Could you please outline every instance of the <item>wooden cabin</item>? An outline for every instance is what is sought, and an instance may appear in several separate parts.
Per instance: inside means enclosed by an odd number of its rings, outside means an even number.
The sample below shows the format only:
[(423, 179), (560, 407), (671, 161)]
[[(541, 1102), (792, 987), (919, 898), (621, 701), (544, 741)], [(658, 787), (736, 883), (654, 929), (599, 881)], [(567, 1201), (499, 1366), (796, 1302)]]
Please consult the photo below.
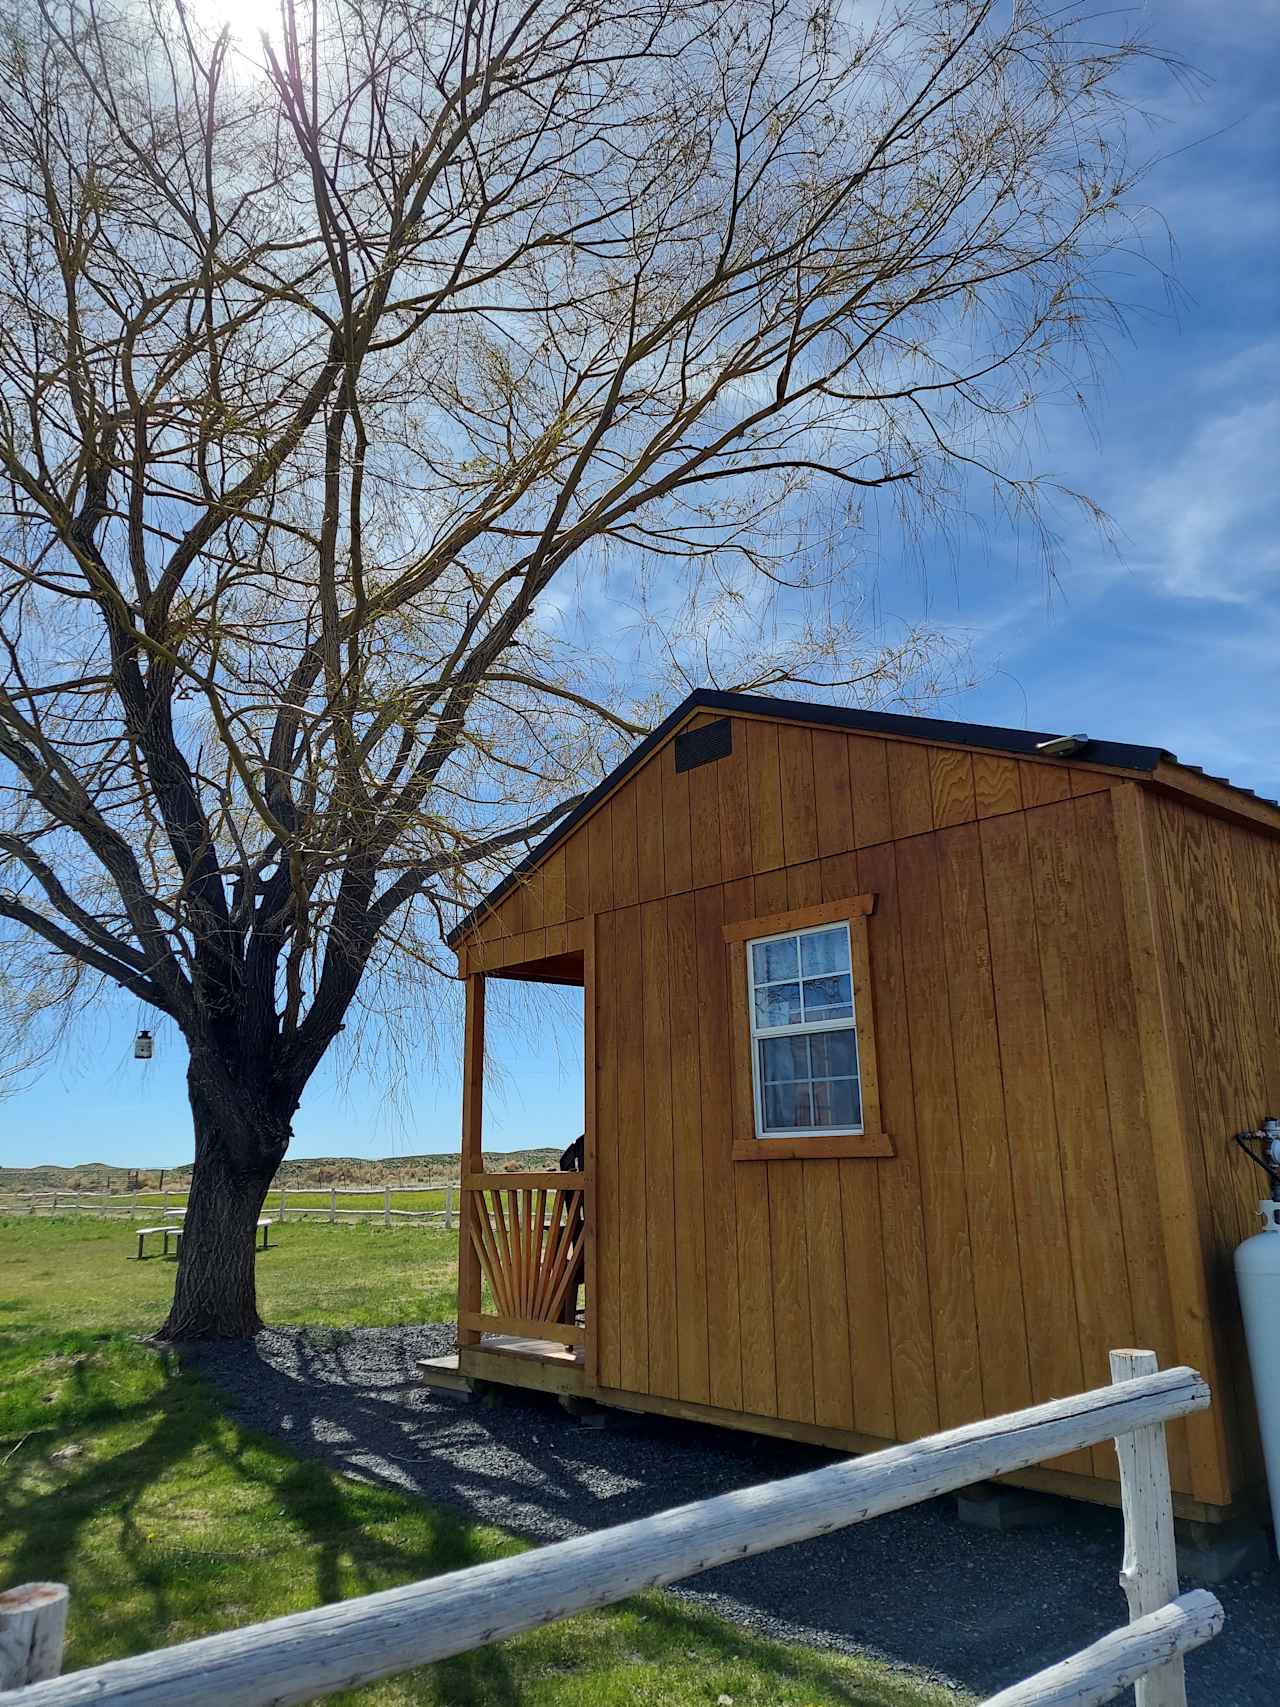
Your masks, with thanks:
[[(439, 1379), (486, 1379), (860, 1451), (1107, 1382), (1109, 1347), (1139, 1344), (1207, 1376), (1215, 1405), (1169, 1431), (1174, 1483), (1182, 1515), (1212, 1521), (1252, 1501), (1262, 1473), (1231, 1268), (1233, 1247), (1254, 1229), (1262, 1181), (1230, 1139), (1280, 1107), (1280, 809), (1157, 749), (704, 691), (693, 694), (450, 934), (467, 990), (459, 1350)], [(584, 990), (585, 1164), (582, 1173), (486, 1174), (483, 1151), (484, 990), (490, 977), (579, 985)], [(1103, 1502), (1117, 1495), (1115, 1453), (1106, 1445), (1013, 1480)]]

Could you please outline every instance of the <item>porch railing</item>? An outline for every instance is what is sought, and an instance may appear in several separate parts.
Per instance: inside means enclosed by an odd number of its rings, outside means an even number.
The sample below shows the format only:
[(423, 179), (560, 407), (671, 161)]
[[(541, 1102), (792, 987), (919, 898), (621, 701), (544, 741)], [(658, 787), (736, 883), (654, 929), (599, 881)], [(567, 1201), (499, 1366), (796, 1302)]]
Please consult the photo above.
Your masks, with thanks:
[(459, 1312), (459, 1327), (476, 1331), (544, 1338), (575, 1347), (585, 1342), (585, 1330), (572, 1319), (572, 1304), (583, 1276), (585, 1233), (585, 1176), (574, 1172), (470, 1174), (463, 1178), (465, 1228), (496, 1309), (463, 1308)]

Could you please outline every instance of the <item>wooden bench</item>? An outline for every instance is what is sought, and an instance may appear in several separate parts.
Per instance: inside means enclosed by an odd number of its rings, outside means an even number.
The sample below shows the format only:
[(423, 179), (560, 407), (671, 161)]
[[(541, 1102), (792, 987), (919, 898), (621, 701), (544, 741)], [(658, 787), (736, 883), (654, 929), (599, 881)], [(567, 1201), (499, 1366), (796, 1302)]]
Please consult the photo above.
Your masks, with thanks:
[(167, 1255), (168, 1246), (167, 1242), (168, 1236), (175, 1229), (170, 1225), (146, 1227), (137, 1229), (138, 1249), (137, 1254), (138, 1260), (142, 1260), (144, 1255), (144, 1241), (150, 1234), (161, 1234), (165, 1235), (164, 1251)]
[[(138, 1245), (138, 1260), (142, 1260), (144, 1253), (144, 1241), (147, 1236), (153, 1234), (162, 1234), (162, 1255), (169, 1255), (170, 1239), (173, 1238), (175, 1255), (180, 1247), (180, 1241), (184, 1230), (181, 1225), (164, 1225), (137, 1229)], [(274, 1221), (270, 1217), (256, 1221), (256, 1230), (262, 1230), (261, 1250), (269, 1249), (269, 1230)]]

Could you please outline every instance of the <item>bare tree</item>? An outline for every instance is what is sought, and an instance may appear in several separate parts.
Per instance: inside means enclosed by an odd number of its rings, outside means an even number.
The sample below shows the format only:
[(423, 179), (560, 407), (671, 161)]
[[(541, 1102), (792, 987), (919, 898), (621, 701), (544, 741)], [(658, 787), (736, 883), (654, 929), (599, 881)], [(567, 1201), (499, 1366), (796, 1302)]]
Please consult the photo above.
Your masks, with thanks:
[(1051, 389), (1075, 392), (1086, 336), (1110, 311), (1101, 264), (1131, 229), (1117, 73), (1137, 46), (1091, 46), (1086, 27), (1034, 0), (903, 3), (879, 14), (793, 0), (287, 0), (265, 35), (241, 47), (188, 0), (8, 0), (0, 62), (0, 910), (8, 990), (48, 1013), (113, 983), (173, 1020), (187, 1043), (196, 1162), (168, 1336), (241, 1335), (256, 1328), (252, 1230), (305, 1087), (376, 971), (407, 955), (428, 962), (442, 921), (507, 855), (554, 822), (677, 687), (697, 678), (748, 689), (798, 680), (844, 696), (897, 693), (931, 662), (929, 636), (869, 641), (846, 594), (868, 503), (941, 514), (974, 468), (1033, 515), (1037, 486), (1019, 475), (1018, 422)]

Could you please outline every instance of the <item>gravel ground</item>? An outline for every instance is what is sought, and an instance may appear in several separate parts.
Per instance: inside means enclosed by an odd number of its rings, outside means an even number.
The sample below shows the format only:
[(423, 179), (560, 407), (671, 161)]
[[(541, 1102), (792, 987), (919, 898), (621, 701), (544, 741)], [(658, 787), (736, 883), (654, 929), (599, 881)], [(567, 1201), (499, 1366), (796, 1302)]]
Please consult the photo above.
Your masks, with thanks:
[[(222, 1391), (237, 1419), (347, 1473), (414, 1493), (536, 1541), (553, 1541), (635, 1518), (680, 1503), (831, 1462), (830, 1454), (761, 1437), (614, 1411), (603, 1429), (584, 1428), (545, 1396), (521, 1393), (492, 1408), (460, 1396), (432, 1393), (419, 1384), (414, 1360), (452, 1349), (451, 1326), (328, 1332), (280, 1329), (263, 1331), (254, 1343), (198, 1349), (188, 1360)], [(1122, 1538), (1117, 1514), (1093, 1507), (1064, 1506), (1062, 1518), (1047, 1528), (1002, 1535), (959, 1525), (951, 1499), (940, 1499), (851, 1529), (707, 1572), (675, 1591), (763, 1634), (865, 1654), (986, 1694), (1062, 1657), (1124, 1621), (1126, 1608), (1117, 1583)], [(1280, 1568), (1218, 1587), (1228, 1615), (1224, 1634), (1187, 1660), (1192, 1700), (1220, 1707), (1275, 1707), (1280, 1646)]]

